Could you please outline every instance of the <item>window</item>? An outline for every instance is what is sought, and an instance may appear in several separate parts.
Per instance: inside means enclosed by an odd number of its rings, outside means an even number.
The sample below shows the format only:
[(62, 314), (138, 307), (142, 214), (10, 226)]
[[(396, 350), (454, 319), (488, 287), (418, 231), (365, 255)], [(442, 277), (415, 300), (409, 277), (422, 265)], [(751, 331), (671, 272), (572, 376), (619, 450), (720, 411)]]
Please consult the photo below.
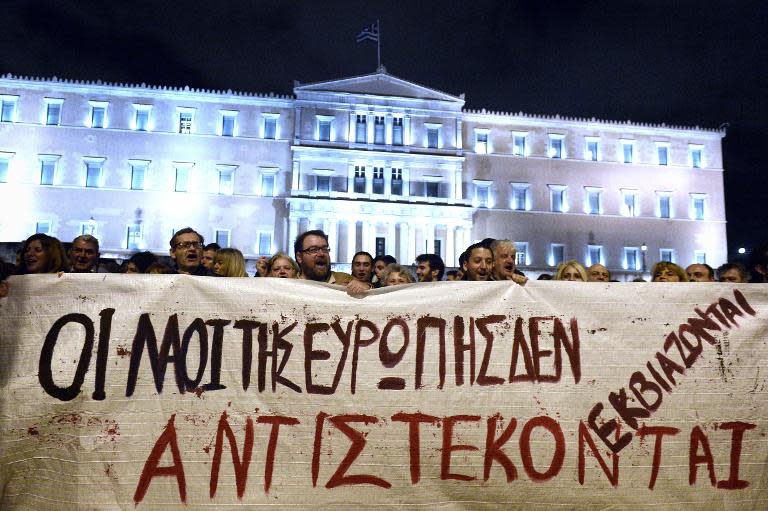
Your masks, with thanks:
[(375, 237), (375, 257), (382, 256), (386, 254), (386, 239), (383, 237)]
[(550, 192), (550, 204), (552, 212), (568, 212), (568, 207), (566, 197), (567, 186), (562, 185), (548, 185)]
[(356, 193), (366, 193), (366, 166), (355, 166), (355, 171), (353, 185), (353, 191)]
[(658, 210), (658, 214), (659, 218), (671, 218), (671, 198), (672, 192), (667, 192), (657, 191)]
[[(272, 232), (258, 232), (258, 255), (268, 255), (272, 253)], [(323, 177), (330, 177), (328, 176), (320, 176)]]
[(356, 136), (355, 141), (358, 143), (367, 143), (367, 115), (363, 114), (356, 114)]
[(236, 121), (238, 112), (234, 111), (221, 110), (221, 136), (226, 137), (235, 137)]
[(149, 131), (150, 113), (152, 109), (152, 105), (138, 104), (134, 104), (133, 106), (135, 110), (134, 121), (134, 129), (137, 131)]
[(278, 114), (264, 113), (263, 116), (264, 117), (263, 124), (263, 138), (266, 139), (274, 140), (278, 138), (278, 122), (280, 115)]
[(223, 165), (217, 165), (218, 179), (218, 193), (222, 195), (232, 195), (233, 193), (234, 176), (235, 166)]
[(698, 220), (705, 220), (706, 216), (706, 204), (707, 194), (690, 194), (691, 200), (691, 219)]
[(97, 188), (101, 186), (102, 171), (104, 160), (104, 158), (84, 158), (84, 162), (86, 167), (86, 173), (85, 186), (89, 188)]
[(670, 262), (674, 262), (674, 249), (663, 248), (661, 249), (660, 250), (660, 261)]
[(15, 122), (16, 118), (16, 105), (18, 100), (18, 96), (4, 95), (0, 95), (0, 122)]
[(689, 162), (691, 167), (696, 168), (702, 168), (702, 160), (703, 146), (699, 145), (689, 144)]
[(624, 247), (624, 261), (623, 268), (627, 270), (640, 270), (640, 249), (636, 247)]
[(490, 152), (488, 142), (489, 130), (485, 129), (475, 129), (475, 152), (479, 154), (487, 154)]
[(331, 137), (332, 123), (333, 117), (317, 115), (317, 140), (322, 141), (331, 141)]
[(530, 264), (529, 249), (528, 242), (514, 242), (517, 249), (516, 256), (516, 265), (521, 266), (528, 265)]
[(424, 176), (427, 180), (425, 184), (425, 196), (435, 198), (439, 197), (440, 185), (440, 176)]
[(403, 195), (403, 188), (402, 169), (398, 168), (392, 168), (391, 173), (391, 194), (399, 196)]
[(603, 247), (595, 245), (588, 245), (588, 256), (587, 260), (589, 266), (596, 264), (603, 264)]
[(657, 155), (657, 161), (658, 165), (664, 166), (668, 165), (669, 147), (669, 143), (656, 143)]
[(217, 229), (214, 236), (215, 242), (223, 248), (230, 248), (230, 235), (231, 231), (228, 229)]
[(512, 209), (520, 211), (527, 211), (531, 209), (530, 192), (530, 184), (526, 183), (512, 183)]
[(149, 162), (146, 161), (128, 160), (131, 167), (131, 190), (144, 190), (148, 165)]
[(639, 193), (637, 190), (625, 189), (621, 189), (622, 199), (621, 212), (623, 216), (635, 217), (639, 215)]
[(176, 192), (188, 192), (189, 174), (193, 164), (180, 164), (176, 163), (175, 166), (175, 188), (174, 188)]
[(41, 166), (40, 181), (40, 185), (52, 186), (55, 181), (55, 176), (58, 164), (59, 156), (41, 156), (40, 157)]
[(191, 134), (193, 129), (193, 125), (195, 112), (194, 108), (181, 107), (178, 108), (179, 118), (179, 133), (184, 134)]
[(585, 160), (600, 161), (600, 147), (599, 138), (595, 137), (585, 137)]
[(438, 125), (426, 124), (427, 132), (427, 148), (435, 149), (439, 148), (440, 138), (440, 126)]
[(484, 208), (491, 207), (490, 198), (490, 191), (491, 181), (479, 180), (473, 180), (474, 187), (475, 191), (475, 196), (474, 203), (475, 207)]
[(513, 154), (517, 156), (528, 156), (527, 147), (527, 133), (519, 132), (513, 132)]
[(585, 213), (590, 214), (602, 214), (602, 188), (590, 187), (585, 187), (586, 200), (585, 203)]
[(275, 187), (276, 175), (278, 171), (278, 168), (271, 169), (261, 168), (261, 196), (266, 197), (273, 197), (275, 194)]
[(621, 140), (621, 147), (623, 159), (623, 163), (628, 164), (633, 163), (634, 159), (634, 140)]
[(8, 181), (9, 170), (10, 164), (10, 160), (14, 153), (0, 153), (0, 183), (7, 183)]
[(372, 192), (375, 194), (384, 194), (384, 171), (383, 167), (373, 167), (373, 173)]
[(36, 222), (35, 233), (49, 234), (50, 236), (51, 232), (51, 222), (47, 220), (43, 220), (45, 221), (38, 221)]
[(550, 134), (549, 138), (548, 157), (555, 159), (562, 159), (565, 157), (563, 144), (565, 135), (554, 134)]
[(403, 129), (403, 117), (394, 117), (393, 120), (393, 128), (392, 126), (393, 134), (393, 145), (402, 146), (404, 142)]
[(127, 226), (126, 233), (126, 248), (130, 250), (137, 250), (142, 248), (142, 230), (140, 224), (133, 224)]
[(374, 121), (374, 144), (385, 144), (385, 116), (375, 116)]
[(694, 259), (696, 264), (707, 264), (707, 259), (706, 252), (702, 250), (698, 250), (694, 251)]
[(45, 124), (48, 125), (55, 126), (60, 125), (61, 117), (61, 110), (64, 99), (60, 99), (44, 98), (46, 108), (45, 115)]
[(90, 128), (106, 128), (106, 120), (107, 114), (108, 102), (98, 101), (88, 101), (91, 107), (90, 118)]
[(319, 192), (330, 192), (330, 175), (316, 175), (316, 190)]
[(96, 236), (96, 232), (97, 222), (91, 217), (90, 221), (85, 222), (81, 222), (79, 232), (80, 235), (87, 235)]
[(556, 266), (565, 260), (565, 247), (563, 244), (559, 244), (553, 243), (550, 247), (550, 255), (549, 266)]

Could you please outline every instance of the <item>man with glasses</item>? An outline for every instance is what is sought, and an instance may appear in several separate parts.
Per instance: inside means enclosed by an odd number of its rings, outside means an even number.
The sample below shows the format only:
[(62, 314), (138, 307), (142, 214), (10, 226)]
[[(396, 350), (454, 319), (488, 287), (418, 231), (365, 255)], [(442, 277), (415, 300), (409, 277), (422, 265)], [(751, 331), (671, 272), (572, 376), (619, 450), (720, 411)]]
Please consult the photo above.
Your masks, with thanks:
[(204, 243), (203, 236), (190, 227), (187, 227), (176, 232), (170, 240), (170, 256), (176, 266), (176, 273), (203, 276), (210, 275), (208, 271), (202, 264), (202, 258)]
[(330, 249), (327, 235), (321, 230), (310, 230), (298, 236), (294, 242), (295, 259), (301, 270), (300, 279), (323, 282), (340, 285), (346, 285), (352, 280), (352, 276), (342, 272), (332, 272), (330, 264)]

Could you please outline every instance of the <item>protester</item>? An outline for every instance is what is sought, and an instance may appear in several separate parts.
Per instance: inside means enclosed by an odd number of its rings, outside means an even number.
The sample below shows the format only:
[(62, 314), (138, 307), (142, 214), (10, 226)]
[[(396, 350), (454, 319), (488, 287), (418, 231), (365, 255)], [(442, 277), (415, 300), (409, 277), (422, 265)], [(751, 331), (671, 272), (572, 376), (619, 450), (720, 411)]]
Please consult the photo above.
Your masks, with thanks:
[(248, 277), (245, 268), (245, 263), (243, 255), (238, 249), (230, 248), (225, 248), (217, 251), (215, 256), (214, 265), (214, 275), (221, 277)]
[(569, 260), (559, 264), (556, 269), (555, 275), (553, 280), (560, 281), (572, 281), (587, 282), (587, 276), (585, 268), (576, 260)]
[(149, 267), (158, 261), (158, 257), (148, 251), (134, 253), (126, 262), (123, 268), (123, 273), (135, 274), (142, 273), (149, 273)]
[(10, 288), (6, 278), (14, 274), (16, 269), (14, 265), (7, 263), (0, 257), (0, 298), (8, 296)]
[(464, 273), (463, 280), (472, 281), (489, 281), (494, 267), (494, 255), (492, 250), (481, 242), (470, 245), (462, 256), (466, 255), (464, 258), (463, 269)]
[(602, 264), (597, 263), (590, 266), (587, 270), (587, 282), (609, 282), (611, 278), (609, 270)]
[(715, 273), (712, 267), (706, 264), (695, 263), (688, 266), (685, 270), (686, 273), (690, 282), (715, 282)]
[(282, 252), (278, 252), (267, 261), (267, 276), (275, 278), (288, 278), (293, 279), (298, 278), (299, 268), (296, 262), (288, 255)]
[(256, 267), (256, 272), (254, 277), (268, 277), (268, 263), (270, 258), (265, 256), (261, 256), (257, 258), (255, 265)]
[(171, 267), (164, 263), (159, 261), (157, 261), (150, 264), (147, 268), (145, 273), (150, 274), (172, 274), (177, 273)]
[(60, 242), (57, 238), (42, 233), (38, 233), (29, 237), (23, 242), (21, 250), (21, 258), (17, 273), (21, 275), (28, 274), (57, 273), (67, 271), (67, 267), (64, 250)]
[(294, 245), (295, 259), (300, 268), (300, 279), (334, 284), (345, 285), (353, 280), (351, 275), (341, 272), (332, 272), (330, 262), (330, 249), (327, 235), (321, 230), (310, 230), (298, 236), (295, 241)]
[(204, 241), (204, 237), (189, 226), (176, 232), (170, 240), (170, 256), (176, 266), (177, 273), (182, 274), (197, 275), (201, 276), (210, 275), (206, 268), (201, 264)]
[(450, 270), (446, 272), (446, 281), (456, 281), (461, 280), (461, 278), (458, 270)]
[(546, 281), (553, 280), (553, 276), (551, 274), (541, 273), (537, 278), (537, 280), (542, 281)]
[(216, 252), (222, 248), (216, 243), (210, 243), (204, 246), (201, 264), (209, 271), (213, 271), (213, 264), (214, 266)]
[(353, 257), (351, 265), (353, 278), (359, 281), (367, 284), (371, 284), (373, 273), (373, 258), (371, 254), (365, 251), (361, 251), (356, 253)]
[(655, 264), (652, 268), (651, 272), (652, 278), (652, 282), (690, 282), (687, 275), (683, 268), (669, 261), (662, 261)]
[(744, 266), (738, 263), (726, 263), (717, 268), (716, 273), (718, 282), (741, 283), (745, 283), (749, 282), (749, 277)]
[(749, 268), (751, 275), (751, 282), (758, 283), (764, 283), (768, 282), (768, 242), (766, 242), (751, 251), (749, 258)]
[(85, 234), (75, 238), (69, 251), (69, 257), (70, 271), (74, 273), (83, 273), (96, 272), (98, 269), (98, 264), (100, 255), (98, 239), (91, 235)]
[(393, 286), (401, 284), (413, 283), (414, 279), (409, 270), (405, 267), (396, 263), (388, 264), (381, 273), (382, 286)]
[(428, 282), (441, 281), (445, 269), (445, 265), (441, 257), (435, 254), (421, 254), (416, 259), (417, 266), (416, 271), (416, 275), (418, 282)]
[(490, 243), (490, 247), (493, 252), (494, 258), (494, 265), (491, 280), (510, 280), (522, 285), (529, 280), (516, 268), (517, 247), (511, 240), (494, 240)]
[(374, 274), (372, 281), (375, 288), (381, 287), (381, 282), (380, 278), (382, 270), (388, 265), (397, 262), (393, 256), (389, 255), (380, 255), (373, 258)]

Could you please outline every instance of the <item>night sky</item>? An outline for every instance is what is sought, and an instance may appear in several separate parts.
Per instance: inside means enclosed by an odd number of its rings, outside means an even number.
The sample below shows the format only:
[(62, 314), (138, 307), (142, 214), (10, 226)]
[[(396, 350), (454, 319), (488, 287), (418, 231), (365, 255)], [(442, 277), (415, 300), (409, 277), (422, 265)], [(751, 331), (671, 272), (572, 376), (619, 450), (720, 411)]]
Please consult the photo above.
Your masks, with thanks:
[(750, 247), (768, 238), (768, 168), (765, 163), (768, 142), (768, 8), (764, 1), (680, 0), (584, 0), (576, 2), (537, 0), (463, 1), (221, 1), (126, 1), (4, 0), (0, 36), (0, 74), (83, 79), (291, 94), (294, 80), (306, 83), (375, 72), (377, 47), (373, 42), (355, 43), (356, 33), (380, 18), (383, 63), (390, 74), (453, 94), (466, 93), (466, 108), (674, 124), (715, 128), (726, 122), (729, 126), (724, 145), (726, 200), (730, 254), (739, 246)]

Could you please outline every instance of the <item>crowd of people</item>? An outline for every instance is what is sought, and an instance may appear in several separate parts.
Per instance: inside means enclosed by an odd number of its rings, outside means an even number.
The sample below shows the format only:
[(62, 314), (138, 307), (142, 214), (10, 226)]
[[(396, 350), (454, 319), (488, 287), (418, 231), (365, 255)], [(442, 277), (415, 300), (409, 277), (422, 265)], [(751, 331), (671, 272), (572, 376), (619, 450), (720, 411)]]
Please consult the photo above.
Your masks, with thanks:
[[(360, 295), (373, 288), (417, 282), (452, 281), (487, 281), (510, 280), (522, 286), (529, 280), (517, 267), (515, 243), (509, 240), (487, 239), (469, 246), (460, 256), (458, 269), (447, 271), (443, 260), (437, 254), (421, 254), (415, 259), (415, 272), (410, 265), (399, 264), (391, 255), (374, 256), (362, 250), (353, 256), (350, 273), (332, 271), (328, 237), (322, 230), (310, 230), (298, 236), (293, 246), (294, 256), (281, 252), (257, 260), (255, 277), (290, 278), (323, 282), (345, 286), (351, 295)], [(239, 249), (223, 248), (214, 243), (206, 245), (203, 236), (188, 226), (176, 232), (170, 240), (170, 266), (149, 251), (135, 253), (113, 271), (124, 273), (176, 274), (227, 277), (248, 277), (245, 259)], [(55, 237), (40, 233), (31, 236), (23, 242), (15, 264), (0, 261), (0, 298), (10, 293), (6, 277), (15, 274), (64, 273), (80, 273), (106, 271), (99, 266), (100, 254), (98, 239), (90, 235), (82, 235), (75, 238), (68, 249)], [(692, 264), (685, 268), (668, 261), (656, 262), (650, 273), (653, 282), (768, 282), (768, 243), (750, 254), (750, 274), (741, 263), (727, 263), (715, 269), (706, 264)], [(610, 272), (604, 265), (596, 264), (586, 267), (574, 259), (558, 264), (554, 275), (542, 274), (537, 279), (591, 282), (612, 282)], [(641, 277), (634, 281), (645, 282)]]

